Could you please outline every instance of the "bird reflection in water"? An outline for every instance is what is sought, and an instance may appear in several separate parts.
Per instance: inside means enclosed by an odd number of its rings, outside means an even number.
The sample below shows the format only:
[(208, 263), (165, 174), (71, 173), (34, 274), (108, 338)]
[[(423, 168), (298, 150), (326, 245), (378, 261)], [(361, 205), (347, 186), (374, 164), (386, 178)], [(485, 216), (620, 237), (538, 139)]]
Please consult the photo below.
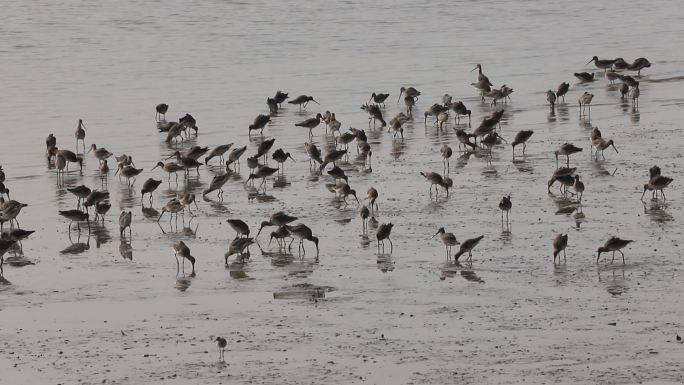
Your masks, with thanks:
[(130, 240), (126, 239), (127, 238), (122, 238), (119, 247), (119, 252), (123, 259), (126, 260), (126, 259), (132, 261), (133, 251), (133, 249)]
[(648, 215), (650, 219), (654, 222), (659, 223), (669, 222), (674, 220), (673, 216), (667, 212), (668, 204), (665, 202), (657, 200), (652, 200), (648, 203), (642, 200), (644, 207), (644, 214)]
[(381, 272), (385, 273), (390, 272), (394, 270), (394, 262), (392, 258), (391, 254), (387, 254), (383, 253), (384, 254), (378, 254), (377, 257), (377, 267)]
[(82, 233), (78, 233), (77, 241), (73, 242), (70, 232), (69, 237), (70, 244), (64, 249), (59, 253), (66, 254), (77, 255), (89, 250), (90, 246), (89, 244), (90, 238), (90, 231), (87, 235), (86, 243), (80, 242), (81, 234)]
[(440, 280), (444, 280), (447, 278), (454, 278), (457, 274), (466, 280), (471, 282), (484, 283), (484, 279), (476, 274), (472, 267), (472, 262), (465, 262), (465, 265), (458, 261), (452, 262), (446, 262), (443, 266), (440, 273)]
[(604, 284), (607, 292), (614, 296), (624, 294), (628, 289), (628, 288), (625, 276), (625, 265), (616, 264), (618, 265), (612, 265), (598, 266), (597, 269), (598, 282)]

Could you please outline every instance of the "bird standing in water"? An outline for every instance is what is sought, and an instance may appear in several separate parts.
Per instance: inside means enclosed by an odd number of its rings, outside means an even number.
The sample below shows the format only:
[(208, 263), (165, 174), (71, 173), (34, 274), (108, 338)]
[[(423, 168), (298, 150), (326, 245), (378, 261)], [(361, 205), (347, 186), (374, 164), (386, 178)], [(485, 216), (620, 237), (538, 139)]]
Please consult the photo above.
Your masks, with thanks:
[(554, 263), (555, 265), (557, 256), (560, 263), (560, 259), (559, 255), (562, 250), (563, 254), (564, 262), (566, 258), (565, 248), (566, 249), (568, 241), (568, 234), (563, 235), (562, 233), (557, 235), (554, 239), (553, 244), (553, 248)]

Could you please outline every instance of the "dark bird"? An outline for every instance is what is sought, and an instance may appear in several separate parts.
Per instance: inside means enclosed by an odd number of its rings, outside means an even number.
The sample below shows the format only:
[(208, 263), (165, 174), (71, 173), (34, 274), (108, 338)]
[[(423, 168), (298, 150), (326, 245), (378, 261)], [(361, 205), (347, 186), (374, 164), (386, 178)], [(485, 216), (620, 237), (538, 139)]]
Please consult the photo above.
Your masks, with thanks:
[(231, 219), (227, 220), (228, 225), (229, 224), (232, 229), (236, 231), (236, 237), (244, 236), (247, 237), (249, 236), (250, 232), (249, 226), (243, 221), (239, 219)]
[(635, 59), (633, 63), (628, 67), (628, 70), (634, 71), (638, 71), (638, 76), (640, 76), (640, 71), (645, 68), (651, 68), (651, 63), (645, 58), (642, 57)]
[(217, 345), (219, 352), (219, 360), (221, 361), (225, 361), (224, 354), (225, 349), (227, 345), (227, 342), (225, 338), (220, 337), (216, 337), (215, 341)]
[(615, 251), (619, 251), (622, 256), (623, 260), (623, 264), (625, 264), (625, 259), (624, 253), (620, 250), (625, 247), (629, 244), (633, 242), (633, 240), (624, 240), (620, 238), (614, 236), (607, 240), (603, 246), (598, 248), (598, 254), (596, 262), (598, 264), (600, 257), (601, 253), (606, 252), (612, 252), (611, 264), (614, 262)]
[(508, 223), (509, 219), (509, 213), (512, 207), (512, 203), (510, 198), (510, 194), (502, 198), (498, 206), (501, 211), (502, 217), (501, 215), (502, 224), (503, 226), (503, 217), (504, 211), (506, 214), (506, 223)]
[(302, 107), (306, 108), (307, 104), (312, 101), (317, 104), (320, 104), (311, 96), (303, 95), (301, 95), (292, 100), (288, 101), (289, 104), (294, 104), (299, 105), (300, 110), (301, 112)]
[(322, 116), (319, 112), (314, 118), (310, 118), (295, 124), (295, 126), (308, 128), (309, 130), (309, 137), (313, 136), (312, 130), (320, 124), (322, 117)]
[(594, 80), (594, 73), (581, 72), (579, 73), (574, 73), (574, 76), (580, 80), (582, 82), (590, 82)]
[(260, 114), (254, 120), (253, 124), (249, 125), (249, 135), (251, 135), (251, 131), (254, 130), (260, 130), (260, 134), (263, 134), (263, 130), (270, 121), (270, 116), (266, 115)]
[(165, 115), (168, 110), (169, 106), (170, 105), (166, 104), (162, 103), (163, 104), (158, 104), (156, 107), (156, 113), (155, 117), (156, 121), (165, 120)]
[(567, 246), (568, 240), (568, 236), (566, 233), (565, 235), (561, 233), (556, 236), (553, 241), (553, 249), (554, 263), (556, 263), (556, 258), (557, 256), (560, 263), (560, 259), (559, 255), (562, 250), (563, 254), (564, 262), (566, 257), (565, 250)]
[(143, 184), (141, 191), (142, 198), (144, 198), (144, 195), (149, 193), (150, 194), (149, 201), (151, 204), (153, 201), (153, 194), (152, 194), (159, 186), (162, 182), (161, 180), (156, 180), (152, 178), (148, 178)]
[(378, 244), (378, 251), (379, 253), (381, 241), (384, 253), (384, 240), (387, 239), (390, 243), (390, 254), (393, 250), (393, 245), (390, 236), (393, 227), (393, 223), (384, 223), (379, 225), (376, 235), (377, 240)]
[(467, 261), (472, 261), (472, 251), (484, 237), (483, 235), (475, 238), (469, 239), (461, 243), (460, 249), (454, 256), (455, 261), (459, 261), (458, 260), (462, 254), (468, 253)]
[(370, 99), (369, 100), (370, 103), (371, 99), (374, 103), (383, 105), (384, 108), (385, 104), (385, 100), (389, 97), (390, 93), (377, 93), (373, 92)]
[(284, 163), (288, 158), (292, 160), (292, 161), (296, 161), (295, 160), (291, 155), (289, 152), (285, 152), (282, 148), (275, 150), (273, 154), (272, 155), (272, 159), (276, 161), (278, 163), (279, 167), (283, 167), (284, 170)]
[(289, 97), (288, 93), (283, 93), (282, 91), (278, 90), (273, 98), (274, 101), (279, 105), (280, 105)]
[(257, 149), (257, 153), (255, 155), (256, 158), (260, 158), (262, 155), (264, 158), (264, 162), (267, 160), (266, 156), (270, 150), (273, 146), (276, 139), (274, 138), (273, 138), (262, 141)]
[(365, 111), (369, 114), (369, 128), (371, 120), (373, 121), (374, 125), (376, 120), (381, 122), (381, 127), (385, 127), (387, 124), (383, 117), (382, 112), (378, 106), (374, 104), (366, 104), (361, 106), (361, 109)]
[(269, 226), (276, 226), (278, 227), (286, 225), (298, 219), (297, 217), (291, 216), (282, 211), (280, 211), (271, 215), (269, 219), (261, 223), (260, 228), (255, 238), (258, 237), (263, 228)]
[(177, 264), (177, 274), (181, 267), (179, 263), (178, 256), (180, 256), (182, 260), (182, 268), (184, 273), (184, 262), (186, 259), (191, 263), (192, 267), (191, 277), (195, 277), (195, 267), (196, 259), (192, 256), (189, 247), (182, 241), (177, 242), (179, 243), (173, 244), (172, 248), (173, 248)]
[(562, 83), (558, 85), (556, 93), (557, 98), (562, 98), (562, 99), (564, 103), (564, 97), (567, 93), (569, 89), (569, 83), (565, 82), (562, 82)]
[(610, 68), (612, 68), (612, 66), (615, 61), (614, 59), (605, 59), (599, 60), (597, 56), (593, 56), (593, 58), (585, 64), (588, 64), (592, 62), (593, 62), (597, 68), (606, 70)]
[(513, 156), (515, 156), (515, 146), (522, 144), (523, 146), (523, 155), (525, 155), (526, 143), (528, 139), (532, 136), (533, 132), (532, 130), (520, 130), (515, 136), (513, 142), (512, 141), (513, 152)]

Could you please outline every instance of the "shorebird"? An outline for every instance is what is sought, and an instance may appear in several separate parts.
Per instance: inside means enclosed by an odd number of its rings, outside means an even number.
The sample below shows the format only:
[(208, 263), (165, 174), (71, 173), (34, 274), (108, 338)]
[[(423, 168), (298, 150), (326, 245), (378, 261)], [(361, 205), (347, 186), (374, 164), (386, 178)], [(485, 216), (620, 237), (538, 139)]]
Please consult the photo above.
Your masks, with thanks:
[(46, 139), (46, 154), (49, 154), (51, 149), (55, 147), (56, 147), (56, 136), (55, 138), (54, 134), (50, 133)]
[(100, 162), (101, 165), (102, 161), (108, 158), (114, 154), (110, 152), (109, 151), (102, 147), (101, 148), (97, 148), (96, 144), (92, 144), (89, 151), (87, 152), (93, 152), (94, 155)]
[(165, 115), (168, 110), (169, 106), (168, 104), (162, 104), (164, 103), (156, 105), (156, 109), (155, 120), (160, 121), (165, 121)]
[(58, 183), (60, 175), (63, 175), (65, 167), (68, 164), (65, 158), (62, 154), (58, 153), (57, 152), (55, 159), (55, 167), (57, 171)]
[[(430, 182), (430, 196), (432, 193), (432, 186), (439, 186), (443, 187), (446, 191), (448, 198), (449, 192), (449, 188), (452, 187), (453, 183), (451, 179), (447, 177), (443, 177), (439, 174), (434, 172), (420, 172), (421, 175), (426, 178), (427, 181)], [(437, 195), (437, 187), (435, 187), (435, 191)]]
[(273, 99), (280, 107), (285, 100), (289, 98), (289, 97), (288, 93), (285, 93), (279, 90), (275, 93)]
[(184, 273), (184, 262), (186, 259), (192, 264), (192, 269), (191, 276), (195, 276), (195, 264), (196, 260), (191, 254), (191, 252), (189, 248), (182, 240), (177, 243), (172, 245), (172, 249), (174, 250), (174, 255), (176, 259), (177, 265), (177, 275), (181, 268), (181, 264), (179, 262), (178, 257), (180, 254), (182, 261), (182, 268)]
[(104, 191), (92, 190), (83, 203), (83, 206), (87, 209), (89, 207), (97, 205), (97, 203), (102, 202), (109, 199), (110, 194), (108, 191)]
[(194, 216), (190, 208), (190, 207), (193, 202), (198, 210), (198, 207), (195, 194), (188, 191), (179, 191), (176, 193), (177, 199), (182, 205), (184, 211), (186, 207), (187, 208), (191, 216)]
[(161, 180), (156, 180), (152, 178), (148, 178), (143, 184), (141, 191), (142, 198), (140, 199), (144, 199), (144, 195), (148, 193), (150, 194), (149, 200), (150, 204), (153, 202), (153, 194), (152, 194), (159, 186), (162, 182)]
[(283, 169), (284, 171), (284, 163), (288, 158), (292, 160), (294, 162), (296, 162), (289, 152), (285, 152), (282, 148), (275, 150), (272, 155), (272, 159), (276, 161), (278, 163), (278, 167)]
[(361, 106), (362, 110), (366, 111), (369, 115), (369, 119), (368, 124), (370, 128), (371, 119), (375, 128), (375, 121), (381, 121), (381, 127), (385, 127), (387, 124), (384, 119), (381, 111), (379, 107), (375, 104), (365, 104)]
[(666, 199), (663, 190), (671, 184), (673, 180), (673, 178), (666, 177), (661, 175), (656, 175), (651, 177), (648, 183), (643, 186), (642, 200), (647, 190), (655, 191), (654, 192), (656, 198), (659, 190), (664, 201)]
[(19, 227), (19, 223), (17, 217), (23, 208), (28, 206), (27, 204), (18, 202), (19, 201), (13, 200), (5, 201), (4, 198), (0, 198), (0, 231), (2, 230), (2, 226), (6, 221), (9, 222), (11, 227), (12, 222), (16, 223), (17, 227)]
[(513, 101), (512, 100), (510, 97), (510, 95), (514, 92), (513, 88), (510, 87), (505, 84), (504, 84), (500, 87), (500, 91), (503, 93), (504, 97), (503, 101), (506, 102), (506, 97), (509, 101)]
[(78, 222), (87, 221), (90, 230), (89, 218), (89, 214), (85, 212), (80, 210), (65, 210), (63, 211), (59, 211), (59, 215), (64, 217), (70, 220), (69, 227), (69, 232), (71, 232), (71, 226), (73, 222), (76, 222), (79, 233), (80, 233), (80, 226)]
[(426, 126), (428, 116), (431, 116), (435, 117), (435, 125), (438, 121), (438, 115), (443, 112), (448, 110), (448, 107), (444, 106), (440, 104), (434, 104), (428, 108), (424, 113), (424, 123)]
[(373, 92), (370, 99), (369, 100), (370, 103), (371, 99), (374, 103), (383, 105), (384, 108), (385, 104), (385, 100), (389, 97), (390, 93), (377, 93)]
[(165, 143), (169, 143), (170, 144), (173, 140), (176, 144), (178, 141), (177, 137), (181, 137), (181, 141), (183, 141), (184, 140), (182, 136), (183, 130), (185, 126), (182, 125), (178, 123), (175, 123), (171, 122), (174, 123), (170, 125), (168, 131), (165, 132), (167, 132), (167, 136), (165, 140)]
[(566, 254), (565, 250), (567, 246), (568, 239), (568, 235), (560, 233), (554, 238), (553, 243), (553, 250), (554, 263), (555, 265), (557, 256), (560, 263), (560, 259), (559, 255), (562, 250), (564, 261), (566, 260)]
[(348, 195), (352, 195), (356, 200), (358, 205), (359, 201), (356, 195), (356, 191), (349, 186), (344, 180), (339, 180), (335, 183), (325, 185), (328, 191), (335, 193), (337, 198), (342, 198), (346, 205), (347, 203), (346, 199)]
[(471, 71), (471, 72), (477, 69), (478, 71), (477, 83), (480, 84), (490, 87), (493, 85), (489, 80), (487, 76), (483, 74), (481, 64), (477, 64)]
[(396, 120), (389, 125), (389, 130), (393, 132), (393, 136), (395, 139), (398, 134), (399, 134), (403, 142), (403, 134), (404, 130), (400, 121)]
[(95, 212), (96, 214), (95, 218), (96, 220), (98, 216), (102, 219), (103, 224), (104, 222), (104, 217), (106, 214), (111, 208), (111, 204), (107, 201), (102, 201), (104, 202), (98, 202), (95, 206)]
[(268, 220), (261, 223), (260, 228), (255, 238), (258, 237), (263, 228), (269, 226), (278, 226), (278, 227), (286, 225), (298, 219), (297, 217), (291, 216), (284, 212), (280, 211), (279, 212), (273, 213)]
[(10, 192), (9, 188), (7, 188), (3, 182), (0, 182), (0, 196), (7, 195), (7, 198), (10, 199)]
[[(448, 122), (449, 116), (448, 111), (443, 111), (438, 114), (437, 118), (438, 126), (440, 130), (443, 129), (444, 125), (448, 124)], [(402, 131), (402, 139), (403, 137), (403, 129)]]
[(509, 221), (509, 213), (512, 207), (512, 203), (510, 198), (510, 194), (502, 198), (498, 206), (501, 211), (501, 215), (502, 225), (503, 227), (503, 217), (504, 211), (506, 214), (506, 223), (510, 222)]
[(364, 205), (359, 209), (359, 216), (361, 217), (362, 221), (362, 226), (364, 234), (367, 232), (367, 225), (368, 219), (370, 216), (370, 211), (368, 207)]
[(270, 121), (271, 123), (270, 116), (268, 115), (259, 114), (254, 120), (253, 124), (249, 124), (249, 134), (251, 137), (251, 131), (254, 130), (260, 130), (260, 134), (263, 135), (263, 130)]
[(595, 66), (600, 69), (604, 69), (604, 71), (611, 68), (615, 60), (607, 59), (605, 59), (599, 60), (597, 56), (593, 56), (591, 60), (586, 63), (587, 65), (592, 62), (594, 62)]
[(447, 260), (450, 260), (451, 256), (451, 248), (456, 245), (461, 244), (457, 240), (455, 235), (453, 233), (447, 232), (445, 230), (442, 226), (431, 238), (432, 239), (439, 234), (441, 242), (446, 246), (446, 252)]
[(108, 161), (105, 159), (99, 167), (99, 170), (101, 174), (103, 177), (110, 172), (109, 171)]
[(323, 161), (320, 166), (319, 169), (322, 173), (323, 168), (324, 169), (327, 164), (331, 163), (335, 166), (336, 166), (336, 162), (342, 159), (348, 152), (347, 150), (332, 150), (327, 153), (323, 159)]
[(186, 114), (186, 115), (180, 118), (178, 123), (182, 126), (184, 131), (188, 128), (190, 128), (194, 130), (196, 135), (198, 131), (198, 127), (196, 123), (196, 119), (191, 115), (190, 114)]
[(82, 119), (79, 119), (78, 122), (77, 127), (74, 134), (76, 139), (76, 152), (78, 152), (78, 140), (82, 141), (83, 148), (83, 152), (85, 152), (85, 144), (84, 140), (85, 136), (85, 126)]
[(464, 150), (467, 150), (467, 146), (469, 146), (474, 150), (476, 146), (476, 145), (471, 142), (470, 142), (469, 138), (471, 137), (475, 137), (475, 135), (466, 133), (466, 131), (462, 129), (456, 129), (456, 135), (459, 142), (459, 151), (463, 145)]
[(640, 76), (640, 71), (645, 68), (650, 68), (651, 64), (646, 58), (641, 57), (634, 60), (634, 62), (630, 65), (629, 65), (628, 69), (632, 71), (636, 71), (639, 73), (636, 75)]
[[(175, 151), (171, 157), (176, 157), (177, 163), (182, 166), (185, 171), (186, 178), (189, 174), (190, 169), (195, 168), (199, 176), (199, 167), (203, 164), (198, 161), (192, 158), (181, 155), (179, 151)], [(171, 158), (166, 158), (169, 159)]]
[(583, 193), (585, 189), (584, 183), (580, 181), (580, 177), (579, 175), (575, 175), (573, 185), (573, 187), (575, 191), (578, 196), (578, 201), (581, 203)]
[(232, 149), (228, 156), (228, 160), (226, 162), (226, 167), (230, 166), (232, 163), (236, 163), (237, 162), (239, 168), (240, 163), (239, 161), (240, 157), (244, 154), (248, 146), (245, 146), (241, 147)]
[(515, 136), (513, 141), (512, 143), (513, 153), (513, 157), (515, 157), (515, 146), (522, 144), (523, 146), (523, 156), (525, 155), (526, 143), (529, 138), (533, 135), (533, 131), (531, 130), (520, 130)]
[(416, 89), (417, 88), (411, 87), (403, 87), (403, 85), (400, 89), (400, 93), (397, 102), (398, 103), (401, 98), (402, 95), (416, 99), (421, 95), (421, 92)]
[(585, 107), (588, 107), (589, 113), (590, 116), (591, 112), (591, 103), (594, 96), (594, 95), (589, 93), (585, 91), (584, 94), (579, 97), (578, 100), (580, 111), (580, 116), (583, 112)]
[(557, 167), (558, 169), (558, 157), (561, 156), (566, 156), (567, 158), (567, 162), (566, 164), (568, 168), (569, 166), (569, 156), (571, 155), (582, 151), (582, 148), (577, 147), (570, 143), (564, 143), (555, 150), (554, 152), (556, 159)]
[(619, 78), (619, 74), (614, 70), (611, 69), (611, 70), (606, 71), (604, 77), (611, 83), (609, 84), (614, 84), (614, 81)]
[(562, 98), (562, 99), (564, 103), (564, 98), (567, 93), (569, 89), (569, 83), (565, 82), (563, 82), (559, 84), (557, 88), (556, 95), (557, 98)]
[(177, 213), (183, 211), (184, 207), (182, 203), (177, 199), (173, 198), (167, 202), (164, 207), (162, 207), (160, 215), (158, 218), (157, 222), (159, 222), (165, 212), (169, 212), (171, 216), (172, 218), (174, 213), (175, 215), (176, 213), (176, 221), (177, 219)]
[(626, 84), (630, 87), (635, 87), (638, 82), (637, 80), (636, 80), (632, 77), (628, 75), (620, 75), (619, 78)]
[(446, 144), (444, 144), (440, 149), (440, 153), (443, 159), (443, 163), (444, 169), (445, 174), (448, 174), (450, 170), (449, 162), (449, 158), (453, 155), (453, 150)]
[(577, 168), (561, 167), (555, 170), (551, 177), (548, 181), (547, 186), (547, 190), (550, 194), (550, 188), (559, 178), (563, 178), (568, 177), (568, 183), (571, 184), (574, 179), (573, 175)]
[(301, 113), (302, 107), (306, 108), (308, 102), (312, 101), (317, 104), (320, 104), (311, 96), (303, 95), (301, 95), (292, 100), (288, 101), (289, 104), (294, 104), (299, 105), (299, 110)]
[(553, 108), (556, 102), (557, 98), (556, 94), (551, 90), (548, 90), (546, 94), (547, 94), (547, 100), (549, 103), (551, 108)]
[(236, 231), (236, 238), (239, 237), (243, 236), (248, 237), (250, 233), (250, 231), (249, 226), (243, 221), (239, 219), (228, 219), (227, 222), (232, 229)]
[(626, 62), (623, 58), (616, 58), (615, 60), (614, 58), (613, 68), (616, 70), (627, 70), (630, 64)]
[(378, 205), (377, 205), (376, 201), (379, 195), (378, 191), (374, 187), (370, 187), (367, 191), (367, 196), (365, 199), (369, 200), (369, 203), (371, 212), (373, 212), (375, 206), (375, 210), (379, 209)]
[(9, 249), (17, 242), (15, 241), (10, 239), (8, 240), (4, 239), (0, 239), (0, 277), (3, 277), (4, 273), (3, 265), (4, 263), (4, 256)]
[(638, 81), (635, 86), (630, 89), (629, 90), (629, 97), (631, 101), (632, 106), (638, 108), (638, 101), (640, 94), (639, 85)]
[(487, 81), (477, 81), (479, 82), (475, 82), (471, 83), (472, 86), (480, 92), (481, 97), (481, 101), (484, 102), (485, 100), (485, 94), (491, 91), (491, 84)]
[(67, 191), (71, 193), (77, 197), (77, 208), (79, 208), (81, 204), (82, 201), (86, 199), (91, 192), (91, 189), (84, 185), (80, 185), (72, 188), (67, 188)]
[(311, 138), (313, 135), (312, 130), (320, 124), (322, 117), (322, 116), (319, 112), (314, 118), (310, 118), (295, 124), (295, 126), (300, 127), (304, 127), (309, 129), (309, 137)]
[(69, 163), (76, 163), (80, 166), (80, 170), (82, 173), (83, 165), (83, 158), (68, 150), (60, 149), (58, 149), (57, 152), (58, 158), (60, 155), (64, 158), (67, 172), (68, 172), (68, 167)]
[(133, 179), (133, 183), (135, 183), (136, 177), (138, 175), (144, 170), (142, 169), (136, 169), (135, 167), (131, 166), (123, 166), (125, 167), (120, 167), (120, 174), (124, 176), (127, 180), (128, 185), (131, 186), (132, 184), (130, 180)]
[(271, 115), (273, 115), (277, 114), (279, 107), (278, 103), (272, 98), (267, 98), (266, 101), (269, 108), (269, 111)]
[(469, 239), (461, 243), (459, 250), (454, 256), (456, 263), (462, 254), (468, 253), (468, 261), (472, 261), (472, 251), (477, 245), (484, 237), (483, 235), (475, 238)]
[(285, 225), (285, 227), (292, 237), (299, 238), (299, 252), (307, 253), (304, 248), (304, 240), (311, 241), (316, 246), (317, 252), (316, 256), (318, 259), (319, 253), (319, 238), (313, 235), (312, 230), (304, 224), (298, 224), (293, 226)]
[(481, 140), (481, 144), (489, 149), (489, 160), (491, 163), (492, 154), (492, 150), (493, 146), (497, 144), (501, 140), (506, 141), (496, 132), (490, 132), (486, 137)]
[(310, 168), (315, 167), (315, 163), (318, 162), (316, 163), (322, 164), (323, 162), (320, 149), (314, 144), (312, 143), (305, 142), (304, 144), (305, 150), (308, 156), (309, 156), (310, 164)]
[(380, 245), (382, 241), (382, 248), (384, 253), (384, 242), (386, 238), (390, 243), (390, 248), (391, 246), (390, 253), (394, 252), (393, 251), (393, 245), (390, 236), (393, 227), (393, 223), (384, 223), (379, 225), (376, 235), (377, 242), (378, 252), (380, 251)]
[(158, 167), (159, 167), (168, 173), (169, 179), (169, 183), (170, 181), (170, 175), (171, 173), (175, 174), (176, 178), (176, 183), (178, 180), (178, 171), (182, 171), (186, 168), (174, 162), (169, 162), (165, 164), (164, 163), (160, 161), (150, 170), (153, 170)]
[(230, 173), (225, 173), (223, 174), (215, 175), (210, 183), (208, 188), (202, 192), (203, 197), (212, 192), (218, 190), (217, 197), (221, 197), (223, 193), (223, 187), (230, 178)]
[(468, 116), (469, 122), (468, 122), (470, 126), (471, 122), (471, 110), (467, 109), (463, 102), (459, 101), (456, 102), (451, 104), (450, 105), (451, 109), (455, 112), (455, 123), (460, 123), (460, 116)]
[(595, 158), (598, 159), (598, 154), (600, 150), (603, 159), (605, 159), (604, 152), (604, 150), (611, 146), (613, 147), (616, 153), (618, 153), (618, 151), (614, 144), (614, 142), (612, 139), (608, 140), (604, 140), (603, 138), (599, 137), (592, 140), (592, 147), (596, 149), (595, 154)]
[(594, 73), (581, 72), (579, 73), (574, 73), (574, 76), (582, 82), (592, 82), (594, 79)]
[(413, 116), (412, 113), (413, 108), (415, 105), (415, 98), (411, 96), (406, 96), (404, 99), (404, 100), (406, 107), (406, 112), (407, 116), (411, 117)]
[(598, 248), (598, 253), (596, 263), (598, 264), (600, 257), (601, 253), (606, 252), (612, 252), (611, 264), (614, 262), (615, 251), (619, 251), (622, 256), (623, 260), (623, 264), (625, 264), (625, 259), (624, 253), (620, 250), (625, 247), (629, 244), (633, 242), (633, 240), (624, 240), (620, 238), (614, 236), (605, 242), (603, 246)]
[(487, 92), (483, 92), (483, 96), (492, 98), (492, 100), (489, 106), (493, 106), (497, 105), (497, 100), (500, 100), (505, 98), (505, 96), (502, 90), (500, 89), (492, 89)]
[(627, 95), (629, 90), (629, 86), (625, 83), (621, 83), (618, 88), (619, 91), (621, 96), (621, 99), (624, 99), (625, 95)]
[(208, 156), (205, 159), (205, 165), (208, 165), (209, 160), (210, 160), (215, 157), (219, 157), (220, 160), (223, 165), (225, 162), (224, 158), (224, 154), (233, 146), (233, 142), (228, 144), (220, 145), (212, 149)]
[[(21, 229), (19, 228), (15, 228), (1, 234), (0, 239), (5, 240), (5, 241), (9, 240), (17, 242), (20, 246), (20, 249), (23, 253), (23, 246), (21, 241), (27, 239), (32, 234), (36, 232), (34, 231)], [(0, 250), (0, 266), (2, 263), (1, 254), (3, 254), (2, 250)]]
[(215, 341), (218, 347), (219, 353), (219, 360), (221, 361), (225, 361), (224, 354), (225, 349), (227, 345), (227, 342), (225, 338), (220, 337), (216, 337)]
[(284, 248), (285, 246), (285, 238), (289, 238), (294, 239), (289, 232), (285, 226), (280, 226), (277, 230), (270, 233), (270, 237), (268, 246), (270, 246), (270, 244), (274, 238), (276, 239), (279, 245), (279, 247)]
[(120, 237), (125, 237), (124, 233), (126, 228), (130, 229), (129, 230), (129, 238), (131, 234), (132, 211), (122, 211), (119, 217)]
[(174, 152), (174, 156), (182, 155), (182, 157), (191, 158), (189, 159), (197, 160), (209, 151), (209, 147), (192, 146), (191, 148), (186, 151), (182, 154), (181, 155), (179, 151)]
[(266, 166), (260, 166), (254, 172), (250, 174), (245, 183), (245, 184), (253, 179), (262, 179), (262, 182), (260, 183), (260, 187), (263, 187), (265, 191), (266, 178), (276, 173), (279, 169)]
[(224, 254), (225, 264), (228, 267), (228, 258), (232, 255), (236, 254), (240, 258), (240, 262), (244, 264), (245, 256), (246, 258), (245, 251), (251, 244), (255, 243), (254, 238), (236, 238), (231, 241), (228, 251)]
[(348, 183), (348, 178), (344, 171), (340, 167), (336, 166), (334, 166), (331, 170), (327, 171), (327, 174), (333, 177), (336, 183), (337, 181), (338, 180), (343, 180)]

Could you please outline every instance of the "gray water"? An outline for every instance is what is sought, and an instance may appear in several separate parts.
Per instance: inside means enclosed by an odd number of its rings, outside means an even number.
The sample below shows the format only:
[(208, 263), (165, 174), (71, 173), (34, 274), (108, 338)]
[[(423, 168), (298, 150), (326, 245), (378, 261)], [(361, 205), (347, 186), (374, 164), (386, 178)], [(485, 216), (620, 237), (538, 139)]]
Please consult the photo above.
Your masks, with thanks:
[[(682, 265), (679, 243), (682, 238), (681, 136), (684, 39), (681, 4), (674, 1), (599, 3), (592, 1), (556, 2), (537, 1), (417, 2), (160, 2), (44, 2), (5, 3), (0, 33), (2, 92), (0, 158), (13, 199), (29, 204), (18, 217), (22, 227), (38, 231), (23, 246), (23, 256), (36, 265), (5, 267), (5, 282), (0, 288), (0, 383), (167, 383), (414, 383), (682, 383), (684, 346), (674, 340), (682, 332)], [(160, 222), (142, 212), (139, 190), (146, 177), (164, 178), (153, 202), (157, 210), (180, 189), (199, 193), (222, 168), (215, 164), (177, 185), (151, 166), (177, 149), (234, 142), (253, 154), (262, 137), (248, 137), (247, 127), (257, 114), (269, 112), (264, 100), (280, 89), (295, 95), (312, 94), (322, 105), (310, 104), (303, 113), (287, 103), (264, 132), (298, 161), (286, 164), (284, 179), (267, 181), (267, 195), (249, 199), (245, 168), (225, 186), (224, 200), (200, 199), (196, 217)], [(457, 149), (453, 120), (444, 131), (422, 123), (423, 110), (449, 93), (473, 110), (473, 125), (495, 110), (470, 86), (478, 62), (495, 85), (507, 84), (516, 90), (506, 108), (500, 135), (510, 142), (519, 129), (534, 129), (524, 160), (512, 163), (510, 145), (495, 146), (491, 166), (482, 152), (451, 161), (452, 192), (430, 197), (420, 171), (443, 171), (438, 149), (446, 142)], [(354, 150), (342, 165), (361, 199), (370, 185), (380, 190), (378, 222), (393, 222), (393, 253), (377, 252), (373, 226), (364, 237), (356, 203), (339, 204), (323, 185), (332, 179), (310, 172), (303, 147), (308, 131), (293, 124), (326, 110), (334, 111), (344, 127), (365, 128), (373, 151), (372, 173), (364, 172)], [(117, 154), (128, 153), (144, 171), (132, 190), (110, 173), (107, 185), (113, 207), (104, 223), (78, 236), (56, 212), (76, 207), (76, 200), (65, 188), (81, 184), (102, 189), (96, 159), (87, 155), (83, 175), (71, 172), (61, 184), (44, 156), (44, 137), (54, 132), (61, 148), (75, 149), (73, 131), (80, 117), (87, 125), (86, 145), (95, 143)], [(269, 229), (264, 229), (248, 263), (224, 266), (223, 256), (234, 233), (224, 221), (242, 217), (255, 232), (260, 222), (279, 209), (296, 215), (321, 238), (319, 259), (308, 242), (304, 258), (267, 246)], [(654, 65), (642, 72), (640, 107), (634, 110), (601, 75), (595, 83), (577, 84), (571, 73), (596, 70), (585, 62), (591, 57), (647, 57)], [(395, 103), (400, 87), (410, 85), (423, 92), (402, 141), (381, 129), (368, 129), (367, 116), (360, 108), (373, 91), (391, 93), (384, 113), (388, 120), (404, 107)], [(546, 191), (546, 180), (556, 167), (552, 150), (567, 140), (585, 149), (571, 159), (586, 185), (581, 211), (563, 212), (576, 203)], [(169, 121), (191, 112), (197, 119), (200, 133), (184, 143), (167, 146), (155, 128), (154, 105), (170, 103)], [(447, 263), (442, 243), (430, 237), (442, 226), (462, 240), (484, 234), (471, 265)], [(664, 202), (638, 199), (654, 163), (675, 180)], [(636, 241), (624, 250), (627, 264), (594, 261), (596, 250), (611, 234)], [(184, 239), (197, 259), (197, 277), (177, 276), (171, 244)], [(594, 125), (615, 142), (619, 153), (607, 149), (605, 160), (591, 160), (588, 135)], [(567, 264), (553, 265), (550, 242), (558, 232), (569, 233)], [(544, 93), (563, 81), (572, 83), (567, 99), (551, 113)], [(131, 239), (120, 240), (116, 218), (121, 208), (134, 211)], [(498, 199), (512, 193), (511, 231), (501, 227)], [(576, 100), (584, 90), (596, 94), (589, 119), (579, 117)], [(219, 363), (213, 340), (218, 334), (227, 338), (226, 363)], [(314, 130), (313, 142), (324, 149), (331, 143), (322, 126)]]

